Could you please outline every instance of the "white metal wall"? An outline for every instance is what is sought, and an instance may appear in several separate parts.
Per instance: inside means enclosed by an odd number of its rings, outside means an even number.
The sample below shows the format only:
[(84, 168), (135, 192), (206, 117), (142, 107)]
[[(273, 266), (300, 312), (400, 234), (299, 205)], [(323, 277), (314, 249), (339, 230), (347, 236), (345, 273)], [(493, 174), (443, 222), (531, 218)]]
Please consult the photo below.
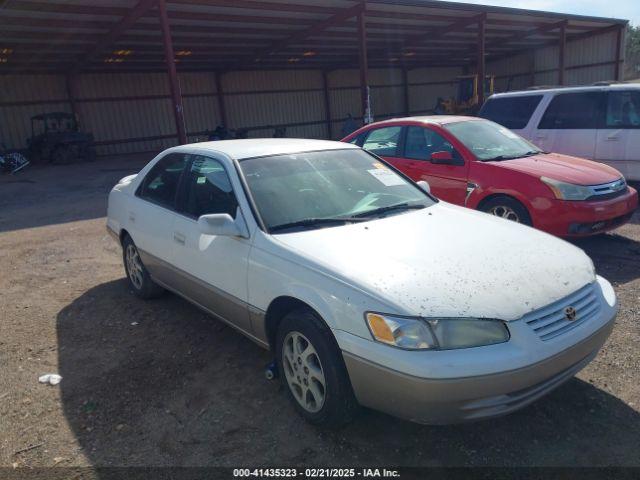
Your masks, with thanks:
[[(567, 42), (565, 54), (565, 85), (587, 85), (598, 81), (611, 80), (615, 79), (617, 33), (613, 31), (607, 33)], [(537, 50), (487, 63), (486, 73), (496, 75), (496, 91), (502, 91), (523, 89), (535, 85), (558, 85), (559, 50), (558, 46), (549, 46)]]
[[(146, 151), (157, 151), (175, 144), (177, 140), (167, 78), (165, 73), (89, 74), (79, 76), (75, 89), (76, 105), (83, 129), (94, 134), (99, 154), (119, 154)], [(249, 128), (251, 137), (272, 136), (275, 126), (286, 126), (288, 137), (328, 138), (322, 72), (307, 70), (289, 71), (228, 72), (221, 77), (224, 104), (230, 128)], [(409, 114), (424, 114), (433, 109), (439, 97), (447, 98), (456, 95), (456, 77), (464, 73), (462, 68), (436, 67), (410, 70), (407, 75), (408, 85), (405, 90), (403, 74), (400, 69), (371, 69), (369, 73), (373, 114), (375, 120), (404, 115), (407, 91)], [(0, 75), (0, 141), (12, 148), (24, 148), (30, 132), (30, 117), (43, 112), (71, 111), (64, 75)], [(558, 47), (553, 46), (488, 63), (485, 71), (496, 76), (497, 91), (520, 89), (533, 85), (556, 84), (558, 76)], [(568, 84), (586, 84), (614, 78), (615, 69), (616, 32), (605, 34), (568, 43), (566, 53), (566, 76)], [(198, 141), (222, 122), (219, 112), (215, 73), (184, 73), (179, 75), (183, 95), (186, 126), (191, 141)], [(360, 107), (359, 73), (357, 69), (331, 71), (327, 76), (333, 138), (340, 138), (342, 124), (349, 113), (357, 118), (361, 116)]]

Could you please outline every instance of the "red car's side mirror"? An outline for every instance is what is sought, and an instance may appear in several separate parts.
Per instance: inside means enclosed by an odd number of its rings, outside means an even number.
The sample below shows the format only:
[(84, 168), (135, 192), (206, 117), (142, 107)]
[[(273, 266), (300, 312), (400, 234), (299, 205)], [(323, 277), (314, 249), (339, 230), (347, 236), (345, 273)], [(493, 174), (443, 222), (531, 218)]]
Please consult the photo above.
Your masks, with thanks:
[(451, 152), (447, 151), (438, 151), (440, 152), (435, 152), (431, 154), (430, 161), (435, 164), (453, 164), (454, 160)]

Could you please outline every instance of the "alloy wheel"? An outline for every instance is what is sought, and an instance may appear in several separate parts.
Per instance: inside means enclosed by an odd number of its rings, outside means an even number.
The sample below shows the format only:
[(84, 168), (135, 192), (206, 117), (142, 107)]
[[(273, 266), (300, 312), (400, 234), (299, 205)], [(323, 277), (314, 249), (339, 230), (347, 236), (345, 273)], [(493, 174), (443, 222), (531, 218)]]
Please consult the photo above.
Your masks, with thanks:
[(286, 379), (290, 389), (297, 402), (308, 412), (315, 413), (321, 410), (324, 404), (326, 396), (326, 386), (323, 368), (317, 352), (309, 340), (302, 333), (295, 331), (290, 331), (285, 338), (282, 351), (282, 363)]
[(127, 271), (130, 279), (135, 288), (139, 290), (142, 288), (143, 282), (143, 269), (139, 254), (137, 250), (133, 244), (129, 244), (126, 249), (126, 255)]
[(488, 213), (493, 215), (520, 223), (521, 222), (520, 218), (516, 212), (511, 208), (507, 206), (502, 205), (498, 205), (491, 208)]

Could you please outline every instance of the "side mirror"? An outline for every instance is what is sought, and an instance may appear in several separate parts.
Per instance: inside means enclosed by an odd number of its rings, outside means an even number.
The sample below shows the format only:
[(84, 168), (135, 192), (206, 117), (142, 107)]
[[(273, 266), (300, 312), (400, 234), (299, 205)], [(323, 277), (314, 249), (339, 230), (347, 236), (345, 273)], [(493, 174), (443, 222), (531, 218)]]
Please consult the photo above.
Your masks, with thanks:
[(198, 225), (201, 233), (207, 235), (226, 236), (249, 237), (247, 227), (241, 214), (238, 212), (237, 217), (235, 220), (228, 214), (209, 214), (200, 216), (198, 220)]
[(423, 190), (427, 193), (430, 193), (430, 186), (428, 182), (424, 180), (419, 180), (421, 181), (417, 181), (417, 185)]
[(432, 154), (430, 159), (431, 163), (438, 164), (453, 164), (454, 160), (451, 152), (447, 151), (440, 151), (432, 153)]

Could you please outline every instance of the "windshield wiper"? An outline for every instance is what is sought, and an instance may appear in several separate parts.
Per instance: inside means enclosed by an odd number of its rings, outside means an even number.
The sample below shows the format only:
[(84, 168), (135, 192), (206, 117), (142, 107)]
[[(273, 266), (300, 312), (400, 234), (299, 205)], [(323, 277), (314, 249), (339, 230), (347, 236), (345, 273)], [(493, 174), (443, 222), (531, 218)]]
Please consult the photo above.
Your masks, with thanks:
[(352, 217), (367, 217), (381, 214), (392, 211), (401, 210), (422, 209), (427, 207), (421, 204), (416, 204), (402, 203), (394, 205), (382, 207), (367, 211), (356, 214)]
[(510, 160), (518, 158), (521, 158), (517, 156), (512, 156), (501, 155), (494, 157), (485, 159), (482, 161), (487, 161), (485, 162), (492, 161)]
[(520, 155), (513, 155), (509, 156), (507, 155), (502, 155), (482, 160), (485, 161), (492, 161), (511, 160), (521, 158), (528, 157), (540, 154), (540, 153), (544, 153), (546, 152), (538, 151), (533, 151), (533, 150), (524, 153)]
[(276, 225), (269, 228), (271, 232), (283, 230), (291, 228), (302, 227), (312, 227), (333, 224), (342, 224), (360, 222), (365, 219), (350, 217), (335, 217), (333, 218), (310, 218)]

